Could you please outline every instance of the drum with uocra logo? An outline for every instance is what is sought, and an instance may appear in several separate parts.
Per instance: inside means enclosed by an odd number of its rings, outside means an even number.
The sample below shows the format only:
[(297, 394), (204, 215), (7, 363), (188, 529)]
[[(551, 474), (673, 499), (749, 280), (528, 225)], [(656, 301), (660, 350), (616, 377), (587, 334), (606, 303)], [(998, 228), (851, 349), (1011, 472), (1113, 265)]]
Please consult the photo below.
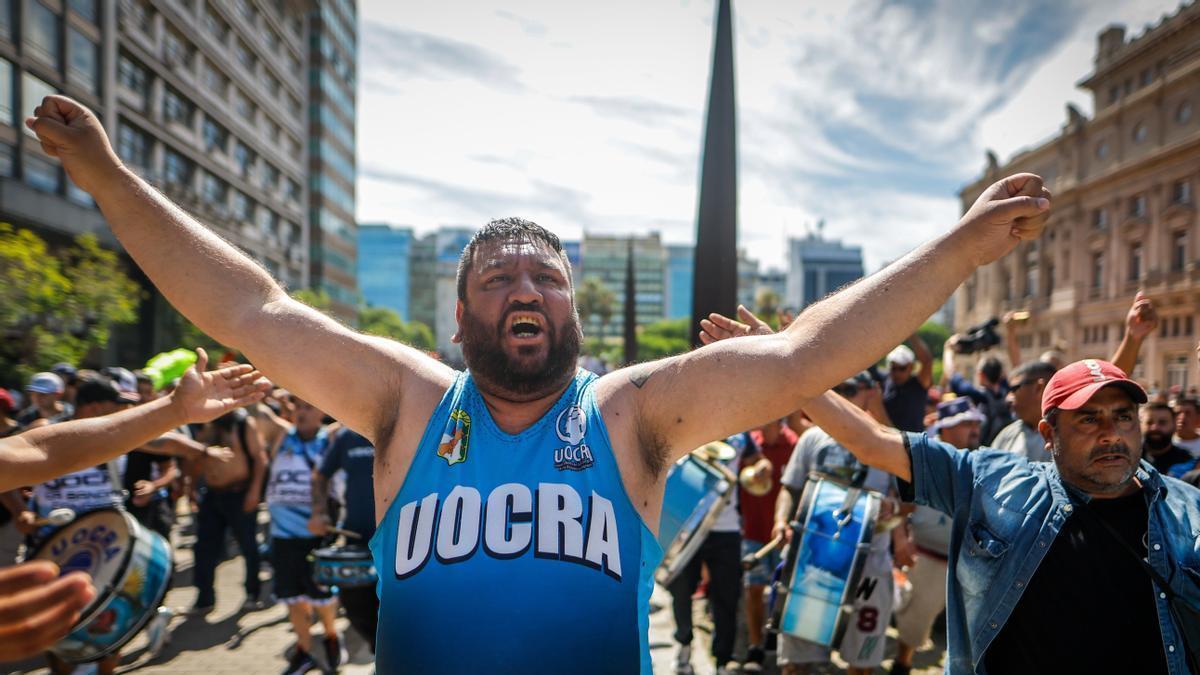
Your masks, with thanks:
[(875, 531), (881, 503), (881, 494), (826, 475), (814, 473), (808, 476), (796, 519), (792, 522), (793, 534), (782, 577), (789, 580), (781, 589), (784, 594), (783, 602), (774, 604), (773, 627), (784, 633), (827, 647), (836, 647), (840, 642), (848, 616), (852, 613), (852, 599)]
[(737, 452), (730, 445), (718, 442), (706, 445), (684, 456), (671, 467), (666, 482), (658, 540), (664, 552), (663, 560), (656, 572), (656, 579), (662, 586), (669, 586), (694, 556), (721, 512), (730, 501), (737, 478), (722, 462), (731, 460)]
[(372, 555), (368, 549), (360, 546), (330, 546), (315, 550), (310, 556), (313, 566), (314, 581), (320, 586), (329, 587), (351, 588), (375, 585), (377, 576)]
[(168, 589), (173, 563), (171, 548), (162, 536), (143, 527), (130, 515), (118, 509), (102, 509), (85, 514), (51, 534), (29, 558), (56, 562), (63, 574), (78, 571), (89, 573), (97, 593), (70, 633), (49, 650), (67, 662), (82, 663), (95, 661), (117, 651), (134, 637), (154, 615)]

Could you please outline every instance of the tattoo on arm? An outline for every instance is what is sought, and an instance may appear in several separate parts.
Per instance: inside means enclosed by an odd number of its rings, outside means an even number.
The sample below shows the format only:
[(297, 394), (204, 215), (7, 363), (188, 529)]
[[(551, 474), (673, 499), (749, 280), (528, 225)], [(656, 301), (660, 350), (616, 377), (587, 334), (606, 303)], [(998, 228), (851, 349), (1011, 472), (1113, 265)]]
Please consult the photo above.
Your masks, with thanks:
[(636, 388), (641, 389), (655, 372), (657, 369), (653, 367), (647, 366), (645, 367), (636, 368), (629, 376), (629, 380)]

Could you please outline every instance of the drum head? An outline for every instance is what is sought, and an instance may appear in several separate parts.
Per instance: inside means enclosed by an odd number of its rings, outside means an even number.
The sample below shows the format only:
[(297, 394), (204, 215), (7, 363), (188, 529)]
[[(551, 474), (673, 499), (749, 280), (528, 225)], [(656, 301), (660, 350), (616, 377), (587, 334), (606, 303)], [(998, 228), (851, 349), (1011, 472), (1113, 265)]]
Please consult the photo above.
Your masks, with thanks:
[(49, 560), (58, 565), (62, 575), (75, 571), (84, 571), (92, 578), (94, 586), (99, 590), (112, 586), (120, 575), (131, 545), (130, 529), (124, 513), (110, 509), (88, 512), (51, 534), (30, 559)]
[(330, 546), (321, 548), (315, 550), (313, 554), (316, 559), (327, 560), (363, 560), (372, 558), (369, 549), (359, 546)]
[(704, 445), (692, 451), (695, 454), (709, 461), (716, 461), (727, 462), (733, 459), (737, 456), (737, 450), (730, 445), (722, 441), (715, 441)]

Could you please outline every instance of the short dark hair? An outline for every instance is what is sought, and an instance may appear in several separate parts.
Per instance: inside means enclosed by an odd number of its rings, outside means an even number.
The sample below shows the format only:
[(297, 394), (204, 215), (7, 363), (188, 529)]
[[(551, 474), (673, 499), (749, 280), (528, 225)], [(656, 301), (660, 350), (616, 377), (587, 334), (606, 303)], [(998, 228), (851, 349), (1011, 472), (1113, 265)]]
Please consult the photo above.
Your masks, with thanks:
[(81, 378), (76, 394), (76, 407), (92, 403), (107, 402), (117, 402), (120, 397), (120, 393), (116, 386), (109, 378), (99, 375), (87, 376)]
[(978, 369), (989, 382), (996, 383), (1000, 381), (1003, 371), (1003, 366), (999, 359), (995, 357), (986, 357), (980, 364)]
[(1056, 427), (1060, 410), (1058, 407), (1053, 407), (1044, 413), (1043, 420), (1050, 426), (1056, 430)]
[(1021, 364), (1012, 370), (1009, 375), (1009, 381), (1028, 378), (1033, 380), (1042, 379), (1049, 380), (1055, 373), (1057, 369), (1050, 363), (1042, 361), (1029, 361)]
[(547, 246), (562, 258), (567, 274), (568, 283), (572, 283), (570, 263), (565, 253), (561, 242), (558, 236), (534, 222), (519, 217), (509, 217), (490, 221), (476, 232), (463, 250), (457, 268), (457, 294), (460, 301), (466, 302), (466, 278), (476, 249), (483, 244), (498, 241), (514, 241), (537, 242)]
[(1185, 405), (1191, 406), (1195, 411), (1200, 411), (1200, 403), (1195, 398), (1189, 397), (1181, 397), (1176, 400), (1175, 407), (1177, 409)]
[(1164, 411), (1169, 415), (1174, 416), (1174, 411), (1167, 403), (1160, 401), (1153, 401), (1143, 405), (1143, 410), (1150, 411)]

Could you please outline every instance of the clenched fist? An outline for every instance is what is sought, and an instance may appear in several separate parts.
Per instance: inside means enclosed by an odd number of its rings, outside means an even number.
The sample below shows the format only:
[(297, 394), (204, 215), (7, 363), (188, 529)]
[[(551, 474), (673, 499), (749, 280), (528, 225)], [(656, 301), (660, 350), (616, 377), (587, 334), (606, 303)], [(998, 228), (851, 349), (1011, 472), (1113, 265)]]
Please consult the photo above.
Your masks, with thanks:
[(995, 183), (985, 190), (961, 219), (955, 232), (965, 236), (965, 249), (975, 265), (979, 266), (992, 262), (1012, 250), (1019, 241), (1036, 239), (1041, 234), (1049, 214), (1051, 194), (1043, 185), (1041, 176), (1025, 173), (1012, 175)]
[(120, 175), (122, 164), (113, 149), (101, 123), (92, 111), (74, 100), (63, 96), (52, 95), (44, 98), (34, 110), (32, 117), (26, 118), (25, 123), (36, 135), (46, 153), (59, 159), (73, 182), (82, 189), (94, 195), (113, 177)]

